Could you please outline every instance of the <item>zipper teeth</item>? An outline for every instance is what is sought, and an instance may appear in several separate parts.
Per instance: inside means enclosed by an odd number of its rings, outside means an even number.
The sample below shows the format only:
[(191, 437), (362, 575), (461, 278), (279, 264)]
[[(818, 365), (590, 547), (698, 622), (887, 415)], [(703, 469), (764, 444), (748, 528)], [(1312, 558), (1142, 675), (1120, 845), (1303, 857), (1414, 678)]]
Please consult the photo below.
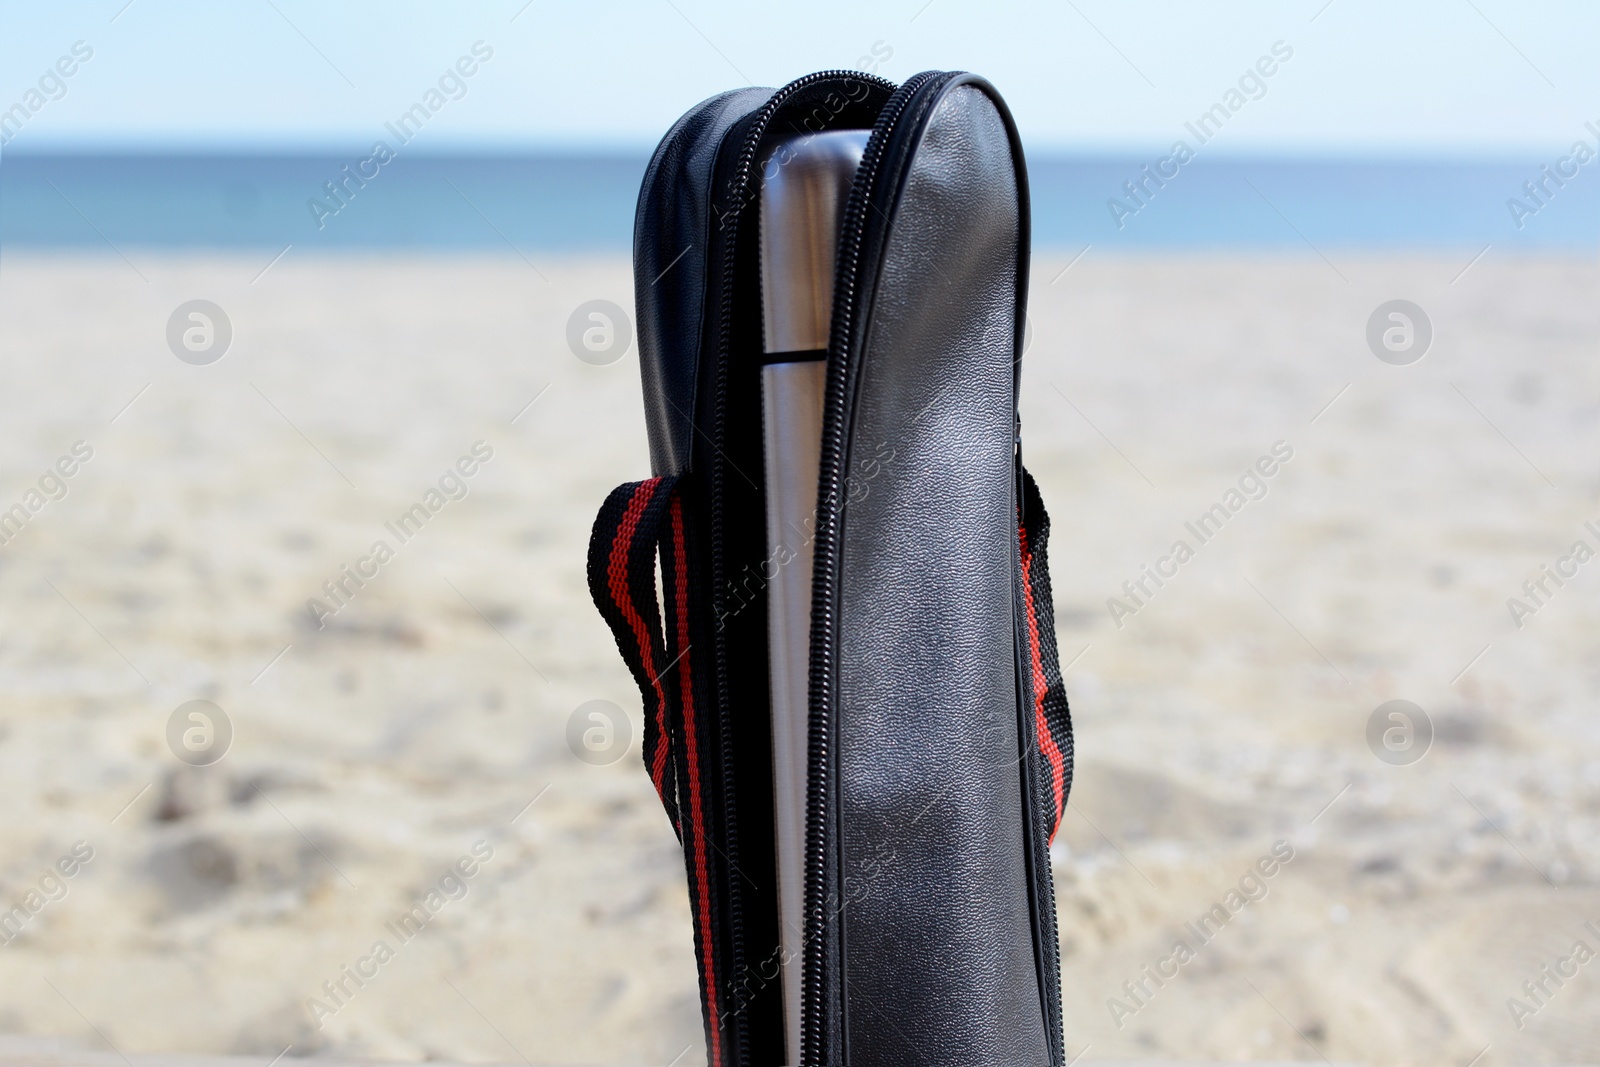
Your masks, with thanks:
[(1059, 918), (1053, 884), (1053, 870), (1050, 863), (1048, 835), (1044, 847), (1044, 883), (1046, 891), (1046, 906), (1050, 919), (1049, 930), (1054, 970), (1050, 977), (1051, 985), (1047, 993), (1048, 1009), (1046, 1015), (1052, 1029), (1049, 1037), (1051, 1046), (1058, 1058), (1064, 1056), (1064, 1045), (1063, 1012), (1060, 1001), (1061, 965)]
[(833, 799), (831, 794), (835, 615), (837, 526), (843, 477), (842, 459), (847, 388), (854, 365), (850, 352), (865, 216), (891, 132), (923, 85), (945, 75), (930, 70), (909, 78), (880, 112), (847, 200), (839, 237), (820, 458), (819, 515), (813, 542), (813, 586), (809, 673), (810, 703), (805, 889), (806, 945), (803, 976), (802, 1062), (812, 1065), (824, 1063), (825, 936), (826, 878)]
[[(715, 369), (712, 437), (713, 447), (710, 459), (711, 571), (713, 619), (722, 617), (725, 600), (722, 484), (728, 363), (730, 358), (732, 312), (730, 299), (738, 229), (737, 220), (724, 233)], [(778, 110), (800, 91), (827, 80), (855, 79), (893, 92), (892, 82), (856, 71), (830, 70), (807, 75), (777, 90), (759, 112), (741, 148), (732, 179), (733, 208), (730, 213), (737, 217), (747, 205), (740, 201), (748, 192), (752, 168), (764, 133)], [(726, 857), (731, 869), (737, 870), (738, 854), (734, 797), (730, 782), (732, 763), (727, 657), (724, 641), (713, 640), (717, 686), (716, 703)], [(742, 904), (737, 879), (730, 880), (727, 929), (742, 932)], [(731, 976), (743, 975), (743, 936), (731, 937)], [(743, 1012), (736, 1012), (731, 1022), (741, 1036), (736, 1062), (744, 1062)], [(715, 999), (719, 992), (710, 989), (707, 994)]]

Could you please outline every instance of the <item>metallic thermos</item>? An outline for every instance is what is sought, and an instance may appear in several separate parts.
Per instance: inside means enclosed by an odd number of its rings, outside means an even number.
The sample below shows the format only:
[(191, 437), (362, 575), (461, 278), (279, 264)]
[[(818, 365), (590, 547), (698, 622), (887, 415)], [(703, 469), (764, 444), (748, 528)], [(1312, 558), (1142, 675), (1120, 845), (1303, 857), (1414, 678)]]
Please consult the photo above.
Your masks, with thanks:
[(775, 825), (787, 1063), (799, 1065), (804, 913), (804, 863), (809, 735), (808, 682), (813, 539), (818, 495), (820, 441), (836, 250), (843, 207), (869, 135), (865, 130), (841, 130), (799, 137), (780, 144), (763, 164), (760, 228), (765, 354), (762, 376), (767, 549), (777, 573), (770, 579), (768, 616)]

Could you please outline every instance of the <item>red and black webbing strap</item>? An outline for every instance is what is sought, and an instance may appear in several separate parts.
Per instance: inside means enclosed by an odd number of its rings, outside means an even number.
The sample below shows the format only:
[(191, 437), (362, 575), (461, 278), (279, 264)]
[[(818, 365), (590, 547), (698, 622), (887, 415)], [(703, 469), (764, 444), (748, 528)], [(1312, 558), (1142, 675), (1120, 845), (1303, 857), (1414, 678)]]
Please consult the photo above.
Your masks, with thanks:
[(597, 516), (589, 545), (588, 582), (596, 607), (610, 627), (623, 660), (641, 690), (644, 710), (643, 760), (676, 833), (682, 838), (671, 748), (671, 721), (674, 703), (667, 674), (671, 666), (662, 635), (662, 622), (656, 599), (656, 557), (663, 517), (673, 499), (674, 478), (654, 478), (620, 486), (607, 497)]
[[(685, 852), (710, 1067), (723, 1067), (725, 1035), (719, 1001), (715, 911), (716, 855), (709, 828), (713, 815), (707, 799), (713, 744), (696, 695), (691, 613), (692, 568), (681, 495), (676, 477), (659, 477), (620, 486), (609, 495), (596, 518), (589, 547), (588, 577), (591, 594), (642, 694), (645, 721), (643, 760)], [(657, 606), (655, 570), (660, 555), (664, 612)]]
[(694, 937), (699, 965), (700, 990), (708, 1041), (707, 1056), (708, 1067), (723, 1067), (725, 1038), (720, 999), (716, 913), (716, 856), (709, 838), (711, 818), (705, 799), (709, 793), (709, 759), (713, 749), (710, 729), (695, 698), (694, 649), (690, 618), (691, 559), (687, 544), (682, 499), (675, 494), (671, 501), (661, 544), (663, 587), (668, 619), (667, 644), (677, 682), (677, 717), (672, 721), (674, 746), (678, 755), (678, 772), (687, 820), (683, 840), (694, 923)]
[(1073, 743), (1070, 715), (1062, 676), (1055, 633), (1053, 603), (1047, 556), (1049, 519), (1036, 483), (1025, 468), (1022, 472), (1023, 495), (1019, 532), (1029, 645), (1037, 737), (1045, 771), (1045, 798), (1051, 812), (1050, 833), (1052, 840), (1063, 816), (1072, 781)]

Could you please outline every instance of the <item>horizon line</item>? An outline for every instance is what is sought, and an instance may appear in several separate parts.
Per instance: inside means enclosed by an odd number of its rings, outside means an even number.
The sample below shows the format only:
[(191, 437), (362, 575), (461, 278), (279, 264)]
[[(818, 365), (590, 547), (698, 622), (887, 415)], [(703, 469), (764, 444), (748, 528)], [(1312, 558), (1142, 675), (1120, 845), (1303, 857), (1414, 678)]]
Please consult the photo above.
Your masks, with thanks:
[[(50, 159), (81, 158), (306, 159), (341, 158), (352, 151), (347, 144), (318, 139), (301, 141), (136, 143), (123, 140), (58, 142), (39, 145), (0, 145), (0, 164), (8, 157)], [(1328, 145), (1246, 145), (1208, 149), (1206, 158), (1230, 161), (1301, 161), (1369, 163), (1415, 163), (1523, 164), (1540, 161), (1552, 150), (1548, 146), (1516, 145), (1442, 145), (1428, 149), (1393, 145), (1350, 146)], [(403, 154), (420, 158), (452, 159), (647, 161), (656, 148), (655, 144), (558, 142), (537, 143), (463, 142), (453, 144), (411, 147)], [(1099, 143), (1073, 145), (1053, 143), (1025, 149), (1028, 161), (1129, 161), (1162, 154), (1169, 146)]]

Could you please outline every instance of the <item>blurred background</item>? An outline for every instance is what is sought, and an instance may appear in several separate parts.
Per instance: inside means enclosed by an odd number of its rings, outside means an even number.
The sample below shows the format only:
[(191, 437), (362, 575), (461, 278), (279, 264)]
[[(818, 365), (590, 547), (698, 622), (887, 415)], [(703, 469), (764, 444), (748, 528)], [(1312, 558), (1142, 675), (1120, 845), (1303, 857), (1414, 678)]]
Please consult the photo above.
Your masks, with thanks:
[[(101, 0), (5, 7), (0, 47), (0, 1061), (115, 1061), (151, 1053), (484, 1062), (690, 1065), (704, 1060), (681, 856), (638, 761), (639, 699), (585, 590), (582, 563), (592, 514), (611, 486), (647, 474), (628, 259), (634, 197), (652, 146), (684, 109), (720, 90), (846, 67), (900, 81), (925, 68), (969, 69), (990, 77), (1013, 107), (1029, 157), (1035, 248), (1022, 405), (1027, 458), (1052, 511), (1058, 633), (1078, 738), (1078, 777), (1055, 856), (1069, 1054), (1099, 1060), (1512, 1064), (1600, 1062), (1600, 723), (1596, 718), (1600, 551), (1600, 275), (1600, 11), (1591, 4), (1465, 0), (1041, 5), (932, 0), (762, 10), (705, 0), (617, 4)], [(615, 305), (615, 331), (599, 350), (575, 342), (597, 300)], [(1202, 945), (1187, 926), (1221, 903), (1233, 918)], [(588, 708), (614, 723), (598, 752), (580, 741)], [(1267, 855), (1276, 873), (1229, 897)], [(431, 516), (420, 530), (394, 524), (419, 502)]]

